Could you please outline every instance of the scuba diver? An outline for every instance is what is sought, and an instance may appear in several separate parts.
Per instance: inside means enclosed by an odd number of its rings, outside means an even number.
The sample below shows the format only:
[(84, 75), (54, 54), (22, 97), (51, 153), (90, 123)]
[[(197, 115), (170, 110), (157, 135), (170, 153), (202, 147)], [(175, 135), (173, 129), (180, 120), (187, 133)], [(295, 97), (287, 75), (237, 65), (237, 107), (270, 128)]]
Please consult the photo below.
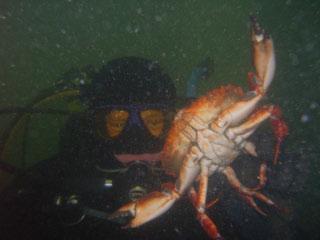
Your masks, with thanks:
[(91, 84), (82, 86), (80, 93), (81, 101), (88, 106), (88, 110), (70, 117), (61, 133), (60, 152), (58, 156), (41, 162), (16, 180), (4, 193), (1, 200), (0, 227), (6, 231), (1, 231), (1, 239), (35, 238), (54, 239), (85, 239), (89, 238), (100, 239), (172, 239), (180, 239), (207, 238), (200, 225), (192, 215), (193, 208), (189, 200), (179, 202), (173, 211), (159, 219), (138, 229), (123, 230), (120, 225), (106, 220), (106, 215), (125, 203), (141, 197), (151, 191), (160, 188), (163, 182), (170, 181), (171, 177), (165, 175), (159, 164), (160, 155), (167, 131), (175, 113), (176, 89), (170, 77), (162, 71), (157, 62), (136, 57), (126, 57), (113, 60), (99, 70), (93, 77)]

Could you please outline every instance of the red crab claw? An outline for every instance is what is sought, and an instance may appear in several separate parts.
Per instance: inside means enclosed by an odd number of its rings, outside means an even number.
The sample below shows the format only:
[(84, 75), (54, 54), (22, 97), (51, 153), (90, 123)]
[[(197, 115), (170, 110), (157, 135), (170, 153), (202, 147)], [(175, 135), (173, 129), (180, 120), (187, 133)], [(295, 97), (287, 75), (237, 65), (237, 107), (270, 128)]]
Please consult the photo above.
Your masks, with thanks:
[(276, 143), (275, 147), (273, 163), (274, 165), (277, 164), (278, 159), (280, 154), (280, 147), (284, 139), (289, 133), (289, 129), (285, 121), (283, 120), (282, 115), (281, 109), (279, 107), (275, 106), (273, 109), (271, 118), (271, 122), (273, 131), (276, 138)]
[(161, 215), (169, 209), (180, 196), (174, 189), (165, 189), (159, 193), (158, 191), (152, 192), (145, 196), (135, 201), (130, 202), (121, 207), (116, 211), (109, 216), (108, 215), (108, 220), (122, 224), (126, 224), (123, 228), (134, 228), (139, 226), (156, 218)]
[(261, 27), (257, 21), (256, 17), (251, 16), (250, 21), (251, 19), (251, 27), (252, 49), (253, 47), (252, 56), (253, 64), (256, 73), (249, 73), (249, 87), (253, 90), (258, 94), (265, 94), (265, 93), (272, 81), (274, 76), (276, 63), (275, 62), (275, 55), (274, 51), (273, 42), (269, 34), (263, 29)]

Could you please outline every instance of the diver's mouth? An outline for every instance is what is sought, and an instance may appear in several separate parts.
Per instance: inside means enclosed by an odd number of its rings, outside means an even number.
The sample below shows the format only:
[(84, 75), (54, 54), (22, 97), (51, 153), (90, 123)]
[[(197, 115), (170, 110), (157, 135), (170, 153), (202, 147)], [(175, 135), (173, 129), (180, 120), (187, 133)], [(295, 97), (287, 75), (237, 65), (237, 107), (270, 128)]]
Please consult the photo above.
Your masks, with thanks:
[(134, 154), (116, 154), (114, 155), (118, 161), (119, 161), (124, 164), (127, 164), (134, 161), (141, 161), (152, 162), (156, 162), (161, 160), (161, 152), (156, 152), (158, 153), (152, 153)]

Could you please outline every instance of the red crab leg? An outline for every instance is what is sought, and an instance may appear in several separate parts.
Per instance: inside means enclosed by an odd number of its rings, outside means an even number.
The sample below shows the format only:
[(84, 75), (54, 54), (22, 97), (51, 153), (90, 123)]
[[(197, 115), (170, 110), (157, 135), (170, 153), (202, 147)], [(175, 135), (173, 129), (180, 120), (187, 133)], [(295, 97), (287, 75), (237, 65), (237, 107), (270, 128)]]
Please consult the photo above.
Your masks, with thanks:
[(267, 166), (266, 162), (264, 162), (260, 164), (259, 174), (258, 178), (259, 180), (259, 184), (254, 188), (251, 190), (260, 190), (266, 185), (267, 179), (267, 173), (266, 175), (267, 170)]
[(277, 164), (278, 159), (280, 154), (280, 148), (282, 143), (284, 139), (289, 133), (289, 129), (286, 123), (283, 119), (282, 117), (282, 113), (279, 107), (277, 107), (277, 106), (273, 108), (273, 110), (271, 118), (271, 122), (274, 134), (276, 139), (276, 143), (275, 147), (273, 163), (274, 165)]
[(227, 178), (232, 187), (237, 191), (238, 191), (242, 198), (243, 197), (246, 201), (246, 202), (258, 212), (266, 217), (266, 213), (258, 207), (254, 199), (254, 197), (270, 206), (277, 207), (275, 208), (279, 209), (275, 203), (270, 199), (261, 193), (258, 192), (254, 190), (248, 188), (242, 185), (241, 183), (238, 179), (235, 172), (234, 171), (231, 167), (226, 167), (226, 168), (223, 172), (224, 174)]
[[(257, 127), (260, 124), (267, 119), (273, 116), (274, 106), (263, 106), (253, 113), (247, 120), (247, 121), (240, 125), (240, 126), (228, 129), (226, 134), (231, 138), (235, 138), (235, 139), (239, 136), (243, 138), (245, 138), (253, 132)], [(267, 172), (267, 165), (264, 161), (260, 166), (258, 180), (259, 178), (259, 184), (251, 190), (259, 190), (263, 188), (265, 186), (267, 179), (266, 170)], [(250, 142), (245, 142), (244, 147), (245, 151), (254, 156), (257, 157), (257, 154), (255, 150), (255, 146)], [(251, 148), (254, 150), (249, 150)]]
[[(280, 154), (280, 148), (281, 144), (286, 136), (288, 135), (288, 127), (282, 117), (282, 113), (279, 107), (274, 107), (273, 112), (271, 118), (271, 122), (273, 130), (276, 140), (273, 163), (274, 165), (276, 164)], [(249, 89), (252, 91), (259, 91), (259, 85), (257, 79), (257, 78), (253, 72), (249, 72), (248, 75), (248, 81)]]
[(212, 122), (210, 126), (211, 129), (217, 132), (222, 132), (230, 126), (235, 126), (241, 122), (251, 114), (256, 107), (257, 103), (261, 100), (262, 96), (263, 95), (257, 95), (253, 97), (248, 99), (243, 99), (236, 102), (224, 110), (215, 121)]
[(230, 139), (235, 139), (236, 141), (238, 136), (242, 137), (239, 141), (246, 138), (251, 135), (258, 125), (263, 121), (268, 118), (270, 118), (274, 134), (276, 138), (276, 143), (275, 147), (273, 163), (276, 164), (280, 153), (280, 146), (284, 139), (288, 134), (288, 126), (282, 118), (282, 114), (280, 108), (276, 106), (264, 106), (259, 109), (250, 116), (248, 120), (239, 126), (228, 129), (226, 133)]
[(191, 188), (189, 192), (189, 196), (194, 206), (197, 210), (197, 218), (203, 228), (211, 239), (222, 239), (222, 238), (215, 223), (209, 218), (205, 212), (202, 212), (198, 210), (198, 195), (195, 190), (194, 188)]
[[(249, 118), (243, 123), (239, 126), (230, 128), (226, 130), (226, 133), (230, 140), (231, 139), (235, 139), (236, 141), (240, 141), (249, 137), (262, 122), (269, 118), (273, 116), (274, 107), (272, 106), (265, 106), (261, 107), (249, 116)], [(237, 136), (238, 137), (242, 137), (238, 140), (237, 140)]]
[(199, 211), (204, 212), (205, 210), (206, 198), (207, 194), (208, 182), (208, 167), (206, 166), (201, 166), (201, 171), (199, 181), (199, 186), (197, 204), (196, 206)]

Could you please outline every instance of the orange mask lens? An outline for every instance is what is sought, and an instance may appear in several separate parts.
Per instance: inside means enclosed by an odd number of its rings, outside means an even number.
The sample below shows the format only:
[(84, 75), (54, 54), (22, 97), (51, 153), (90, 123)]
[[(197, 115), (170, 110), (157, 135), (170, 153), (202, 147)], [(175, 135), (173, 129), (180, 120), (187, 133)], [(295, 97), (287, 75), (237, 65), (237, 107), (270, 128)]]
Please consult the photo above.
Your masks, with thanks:
[(111, 112), (106, 115), (106, 129), (108, 136), (112, 138), (116, 137), (122, 132), (126, 125), (129, 115), (130, 114), (126, 111), (122, 110), (112, 110)]
[(163, 133), (164, 125), (164, 115), (162, 111), (158, 110), (154, 110), (148, 109), (150, 110), (145, 110), (140, 112), (140, 115), (143, 121), (143, 122), (149, 131), (153, 136), (158, 137)]

